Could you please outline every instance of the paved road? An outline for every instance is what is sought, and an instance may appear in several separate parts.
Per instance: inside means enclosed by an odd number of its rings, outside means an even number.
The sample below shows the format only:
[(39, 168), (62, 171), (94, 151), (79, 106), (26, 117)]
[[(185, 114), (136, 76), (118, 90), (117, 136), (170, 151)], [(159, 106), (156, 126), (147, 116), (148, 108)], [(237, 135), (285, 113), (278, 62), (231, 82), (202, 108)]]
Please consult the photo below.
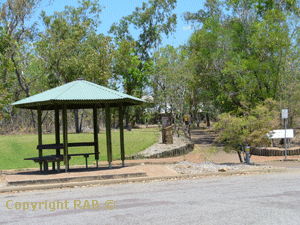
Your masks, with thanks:
[[(269, 224), (299, 224), (300, 218), (300, 173), (294, 172), (290, 173), (208, 178), (147, 183), (141, 183), (67, 189), (18, 193), (9, 193), (0, 195), (0, 223), (19, 224), (97, 224)], [(116, 207), (112, 210), (107, 210), (104, 203), (108, 200), (113, 200)], [(113, 208), (113, 203), (108, 201), (107, 208)]]

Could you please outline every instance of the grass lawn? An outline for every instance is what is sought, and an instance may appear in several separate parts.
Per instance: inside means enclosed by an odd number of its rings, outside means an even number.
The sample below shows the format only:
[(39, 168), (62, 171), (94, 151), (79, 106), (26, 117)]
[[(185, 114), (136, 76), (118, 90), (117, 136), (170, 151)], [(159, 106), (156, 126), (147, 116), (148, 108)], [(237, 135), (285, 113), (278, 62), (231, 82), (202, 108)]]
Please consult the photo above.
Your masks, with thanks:
[[(13, 135), (11, 136), (0, 136), (0, 151), (1, 155), (0, 160), (0, 170), (10, 169), (39, 168), (39, 164), (29, 160), (24, 160), (24, 158), (34, 157), (38, 157), (38, 151), (36, 148), (38, 143), (38, 139), (37, 135)], [(159, 133), (157, 129), (149, 128), (147, 129), (133, 129), (130, 132), (124, 129), (125, 149), (125, 155), (129, 156), (142, 151), (156, 142)], [(113, 159), (121, 158), (120, 149), (120, 132), (112, 130), (112, 147)], [(105, 131), (101, 131), (99, 134), (99, 161), (107, 161), (106, 136)], [(80, 142), (93, 142), (93, 133), (82, 133), (80, 134), (68, 134), (69, 143)], [(69, 154), (81, 153), (85, 152), (90, 153), (94, 153), (94, 147), (69, 147)], [(71, 157), (70, 166), (75, 165), (85, 165), (85, 158), (82, 156)], [(55, 144), (55, 138), (54, 134), (43, 134), (43, 144)], [(43, 150), (43, 155), (54, 155), (56, 151), (51, 149), (49, 150)], [(94, 155), (88, 158), (88, 164), (93, 164), (95, 161)], [(61, 142), (63, 139), (61, 133)], [(63, 150), (61, 150), (61, 154), (63, 154)], [(49, 166), (51, 166), (50, 162)]]

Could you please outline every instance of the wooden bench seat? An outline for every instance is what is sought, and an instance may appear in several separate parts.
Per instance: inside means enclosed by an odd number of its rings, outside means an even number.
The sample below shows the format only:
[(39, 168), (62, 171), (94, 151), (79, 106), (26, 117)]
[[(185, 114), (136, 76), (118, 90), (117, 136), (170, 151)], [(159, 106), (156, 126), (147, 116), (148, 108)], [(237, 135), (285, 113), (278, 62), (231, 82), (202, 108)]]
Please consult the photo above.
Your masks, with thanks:
[(23, 159), (25, 160), (33, 160), (35, 162), (58, 162), (63, 161), (63, 155), (47, 155), (49, 156), (36, 157), (28, 158)]
[(48, 163), (51, 162), (52, 162), (52, 169), (55, 170), (55, 162), (57, 162), (57, 169), (59, 173), (60, 171), (60, 162), (63, 161), (63, 155), (48, 155), (46, 156), (38, 157), (26, 158), (23, 160), (32, 160), (36, 163), (43, 163), (44, 165), (44, 172), (48, 172)]
[[(55, 169), (55, 162), (59, 163), (58, 164), (57, 169), (58, 167), (58, 172), (60, 172), (60, 162), (63, 161), (63, 155), (48, 155), (46, 156), (38, 157), (26, 158), (23, 160), (32, 160), (36, 163), (40, 163), (40, 162), (44, 163), (44, 172), (48, 172), (48, 163), (51, 162), (52, 162), (52, 167), (54, 171)], [(88, 169), (88, 163), (87, 158), (91, 155), (95, 155), (95, 153), (79, 153), (75, 154), (68, 154), (69, 161), (73, 156), (84, 156), (85, 158), (86, 165), (86, 169)]]

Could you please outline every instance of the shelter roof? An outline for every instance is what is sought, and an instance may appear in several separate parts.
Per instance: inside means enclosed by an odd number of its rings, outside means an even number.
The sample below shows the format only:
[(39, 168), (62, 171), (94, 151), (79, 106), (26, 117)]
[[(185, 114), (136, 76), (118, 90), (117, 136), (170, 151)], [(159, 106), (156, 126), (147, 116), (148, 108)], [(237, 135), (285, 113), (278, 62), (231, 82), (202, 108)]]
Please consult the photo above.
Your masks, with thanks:
[(131, 105), (137, 105), (142, 104), (144, 100), (119, 92), (91, 82), (86, 81), (82, 79), (77, 79), (77, 80), (57, 87), (32, 96), (21, 100), (11, 104), (12, 105), (19, 108), (36, 109), (41, 106), (42, 110), (52, 110), (56, 108), (56, 107), (60, 108), (66, 104), (68, 109), (72, 109), (91, 108), (96, 105), (99, 108), (104, 108), (106, 103), (112, 107), (116, 107), (120, 105), (126, 106)]

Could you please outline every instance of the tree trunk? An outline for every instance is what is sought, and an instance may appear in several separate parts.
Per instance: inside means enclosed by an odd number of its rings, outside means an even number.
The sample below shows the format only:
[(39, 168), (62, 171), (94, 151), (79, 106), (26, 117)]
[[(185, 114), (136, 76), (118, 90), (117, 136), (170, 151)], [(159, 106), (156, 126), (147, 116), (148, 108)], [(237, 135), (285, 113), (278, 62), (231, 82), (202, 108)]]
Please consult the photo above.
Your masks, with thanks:
[(34, 127), (35, 128), (37, 128), (36, 124), (37, 125), (35, 118), (34, 120), (35, 116), (33, 110), (31, 110), (31, 114), (32, 120)]
[(243, 163), (242, 157), (241, 156), (241, 152), (239, 151), (237, 151), (239, 158), (240, 162)]
[(74, 109), (73, 111), (74, 115), (75, 125), (75, 129), (76, 133), (80, 133), (79, 123), (78, 110), (79, 109)]
[(206, 116), (207, 127), (210, 127), (210, 123), (209, 114), (207, 111)]
[(84, 113), (84, 108), (81, 115), (80, 128), (79, 129), (81, 133), (82, 130), (82, 126)]

